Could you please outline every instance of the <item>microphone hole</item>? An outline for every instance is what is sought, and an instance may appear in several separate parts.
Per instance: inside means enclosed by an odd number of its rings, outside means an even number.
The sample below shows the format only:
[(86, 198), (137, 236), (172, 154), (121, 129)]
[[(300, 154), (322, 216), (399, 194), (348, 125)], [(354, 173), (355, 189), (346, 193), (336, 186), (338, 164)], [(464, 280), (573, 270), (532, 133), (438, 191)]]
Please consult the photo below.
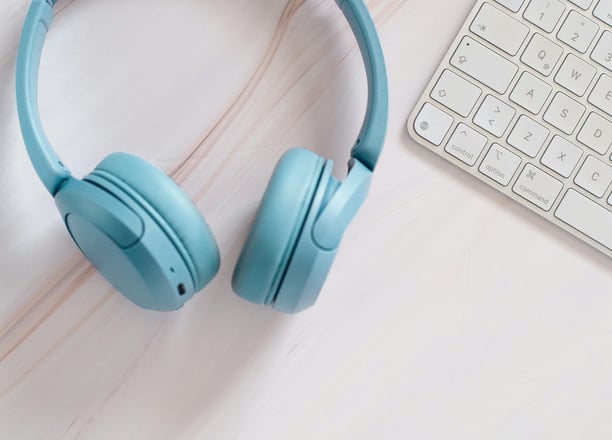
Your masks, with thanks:
[(182, 283), (180, 283), (177, 288), (179, 295), (181, 295), (181, 296), (186, 294), (186, 289), (184, 284)]

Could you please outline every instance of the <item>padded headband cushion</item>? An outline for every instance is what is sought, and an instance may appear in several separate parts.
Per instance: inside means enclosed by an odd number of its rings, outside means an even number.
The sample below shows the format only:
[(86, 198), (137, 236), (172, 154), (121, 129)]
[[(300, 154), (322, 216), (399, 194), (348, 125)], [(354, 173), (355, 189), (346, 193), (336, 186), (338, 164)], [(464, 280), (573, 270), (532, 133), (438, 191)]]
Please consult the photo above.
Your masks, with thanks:
[(234, 291), (243, 298), (258, 304), (273, 304), (291, 258), (318, 185), (325, 162), (319, 155), (303, 149), (293, 149), (285, 153), (276, 167), (267, 188), (234, 272), (232, 283)]
[(216, 275), (219, 267), (219, 254), (217, 246), (211, 231), (201, 214), (182, 190), (164, 173), (147, 162), (135, 156), (124, 153), (115, 153), (110, 155), (97, 166), (94, 172), (102, 176), (107, 173), (139, 195), (150, 205), (144, 209), (153, 209), (163, 220), (166, 224), (161, 227), (170, 227), (185, 249), (196, 271), (194, 278), (196, 285), (194, 290), (199, 291)]

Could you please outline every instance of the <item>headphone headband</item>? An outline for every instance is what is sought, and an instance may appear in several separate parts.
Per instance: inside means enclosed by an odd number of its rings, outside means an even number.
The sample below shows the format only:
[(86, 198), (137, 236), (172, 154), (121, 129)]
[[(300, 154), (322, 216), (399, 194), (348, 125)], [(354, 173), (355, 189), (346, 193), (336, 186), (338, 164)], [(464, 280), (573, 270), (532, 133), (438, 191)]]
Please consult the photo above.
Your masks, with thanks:
[[(61, 161), (45, 135), (40, 118), (37, 99), (38, 93), (38, 76), (42, 52), (46, 36), (53, 18), (53, 7), (59, 0), (32, 0), (26, 19), (19, 46), (17, 58), (16, 88), (19, 119), (26, 148), (36, 171), (48, 191), (54, 196), (62, 185), (70, 176), (70, 172)], [(371, 171), (375, 168), (383, 146), (386, 130), (388, 110), (388, 90), (385, 64), (381, 46), (372, 20), (363, 0), (335, 0), (349, 23), (357, 40), (365, 65), (369, 91), (366, 114), (360, 134), (351, 152), (352, 159), (358, 161)]]

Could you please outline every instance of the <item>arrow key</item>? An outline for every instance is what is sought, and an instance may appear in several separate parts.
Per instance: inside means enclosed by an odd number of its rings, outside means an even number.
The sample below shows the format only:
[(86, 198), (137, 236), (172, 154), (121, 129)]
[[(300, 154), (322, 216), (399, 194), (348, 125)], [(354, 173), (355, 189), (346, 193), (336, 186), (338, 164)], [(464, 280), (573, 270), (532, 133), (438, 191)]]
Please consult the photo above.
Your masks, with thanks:
[(516, 112), (515, 109), (509, 106), (491, 95), (488, 95), (484, 100), (480, 108), (474, 118), (474, 123), (498, 138), (502, 137), (510, 124)]

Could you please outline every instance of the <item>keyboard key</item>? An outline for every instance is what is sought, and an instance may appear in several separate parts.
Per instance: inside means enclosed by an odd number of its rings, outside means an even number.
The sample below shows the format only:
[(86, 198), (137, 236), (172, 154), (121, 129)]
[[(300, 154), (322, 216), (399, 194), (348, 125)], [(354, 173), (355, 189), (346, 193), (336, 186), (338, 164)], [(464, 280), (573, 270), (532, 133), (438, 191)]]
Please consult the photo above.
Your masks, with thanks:
[(597, 72), (596, 68), (585, 62), (579, 58), (572, 54), (569, 54), (562, 65), (555, 77), (555, 81), (578, 96), (583, 96), (586, 92), (589, 86), (595, 77)]
[(439, 80), (432, 91), (431, 97), (448, 108), (456, 112), (463, 117), (467, 117), (475, 105), (482, 92), (481, 89), (452, 72), (446, 69), (442, 74)]
[(470, 30), (475, 34), (502, 50), (511, 55), (516, 55), (525, 39), (529, 33), (529, 27), (504, 13), (490, 4), (484, 3), (471, 25)]
[(415, 120), (414, 127), (416, 133), (433, 144), (439, 146), (451, 127), (454, 121), (452, 117), (436, 107), (428, 103), (426, 103)]
[(566, 7), (560, 0), (531, 0), (531, 1), (524, 13), (525, 19), (547, 32), (552, 32), (561, 18)]
[(559, 91), (555, 96), (544, 116), (544, 120), (569, 135), (573, 133), (586, 110), (584, 106)]
[(612, 32), (607, 31), (602, 34), (602, 36), (591, 54), (591, 58), (599, 64), (611, 71), (612, 71)]
[(470, 166), (473, 166), (484, 149), (487, 142), (487, 138), (471, 128), (460, 122), (446, 146), (445, 151)]
[(469, 37), (464, 37), (450, 61), (451, 64), (473, 78), (501, 94), (505, 93), (518, 70), (516, 65)]
[(600, 19), (604, 22), (611, 26), (612, 26), (612, 0), (600, 0), (597, 6), (594, 11), (594, 16)]
[(598, 82), (588, 98), (588, 101), (612, 117), (612, 77), (607, 75), (603, 74), (600, 78)]
[(568, 0), (572, 3), (581, 8), (585, 10), (589, 9), (591, 5), (593, 2), (593, 0)]
[(601, 154), (606, 154), (612, 145), (612, 123), (608, 121), (596, 113), (592, 112), (589, 116), (579, 133), (577, 138), (579, 141), (593, 150)]
[(549, 76), (553, 71), (560, 59), (563, 53), (563, 49), (556, 44), (539, 34), (534, 34), (530, 42), (522, 55), (521, 60), (524, 63), (545, 76)]
[(513, 192), (540, 208), (546, 211), (550, 210), (563, 188), (563, 184), (540, 169), (531, 164), (527, 164), (519, 176), (513, 188)]
[(525, 0), (494, 0), (498, 3), (504, 6), (510, 10), (514, 12), (518, 12)]
[(592, 156), (588, 156), (585, 162), (579, 171), (575, 179), (575, 183), (595, 196), (600, 198), (603, 197), (612, 182), (612, 168), (608, 165)]
[(480, 108), (474, 118), (474, 123), (487, 131), (497, 137), (500, 137), (504, 134), (516, 112), (514, 109), (498, 99), (490, 95), (488, 95), (483, 102)]
[(612, 212), (599, 205), (570, 188), (555, 213), (556, 217), (575, 229), (591, 238), (606, 247), (612, 250)]
[(558, 33), (557, 38), (578, 51), (585, 54), (599, 31), (599, 25), (583, 16), (583, 15), (575, 11), (571, 11), (568, 15), (564, 23)]
[(528, 72), (524, 72), (521, 76), (510, 96), (511, 100), (527, 110), (534, 114), (538, 114), (544, 105), (552, 90), (552, 86), (540, 80)]
[(511, 152), (498, 144), (494, 143), (485, 157), (479, 168), (481, 173), (504, 186), (507, 186), (510, 182), (513, 176), (520, 165), (521, 161), (520, 157)]
[(508, 143), (525, 154), (533, 158), (536, 157), (546, 140), (550, 132), (549, 130), (526, 116), (522, 115), (515, 126), (508, 138)]
[(569, 177), (575, 168), (583, 154), (582, 149), (574, 145), (560, 136), (555, 136), (541, 159), (541, 163), (564, 177)]

